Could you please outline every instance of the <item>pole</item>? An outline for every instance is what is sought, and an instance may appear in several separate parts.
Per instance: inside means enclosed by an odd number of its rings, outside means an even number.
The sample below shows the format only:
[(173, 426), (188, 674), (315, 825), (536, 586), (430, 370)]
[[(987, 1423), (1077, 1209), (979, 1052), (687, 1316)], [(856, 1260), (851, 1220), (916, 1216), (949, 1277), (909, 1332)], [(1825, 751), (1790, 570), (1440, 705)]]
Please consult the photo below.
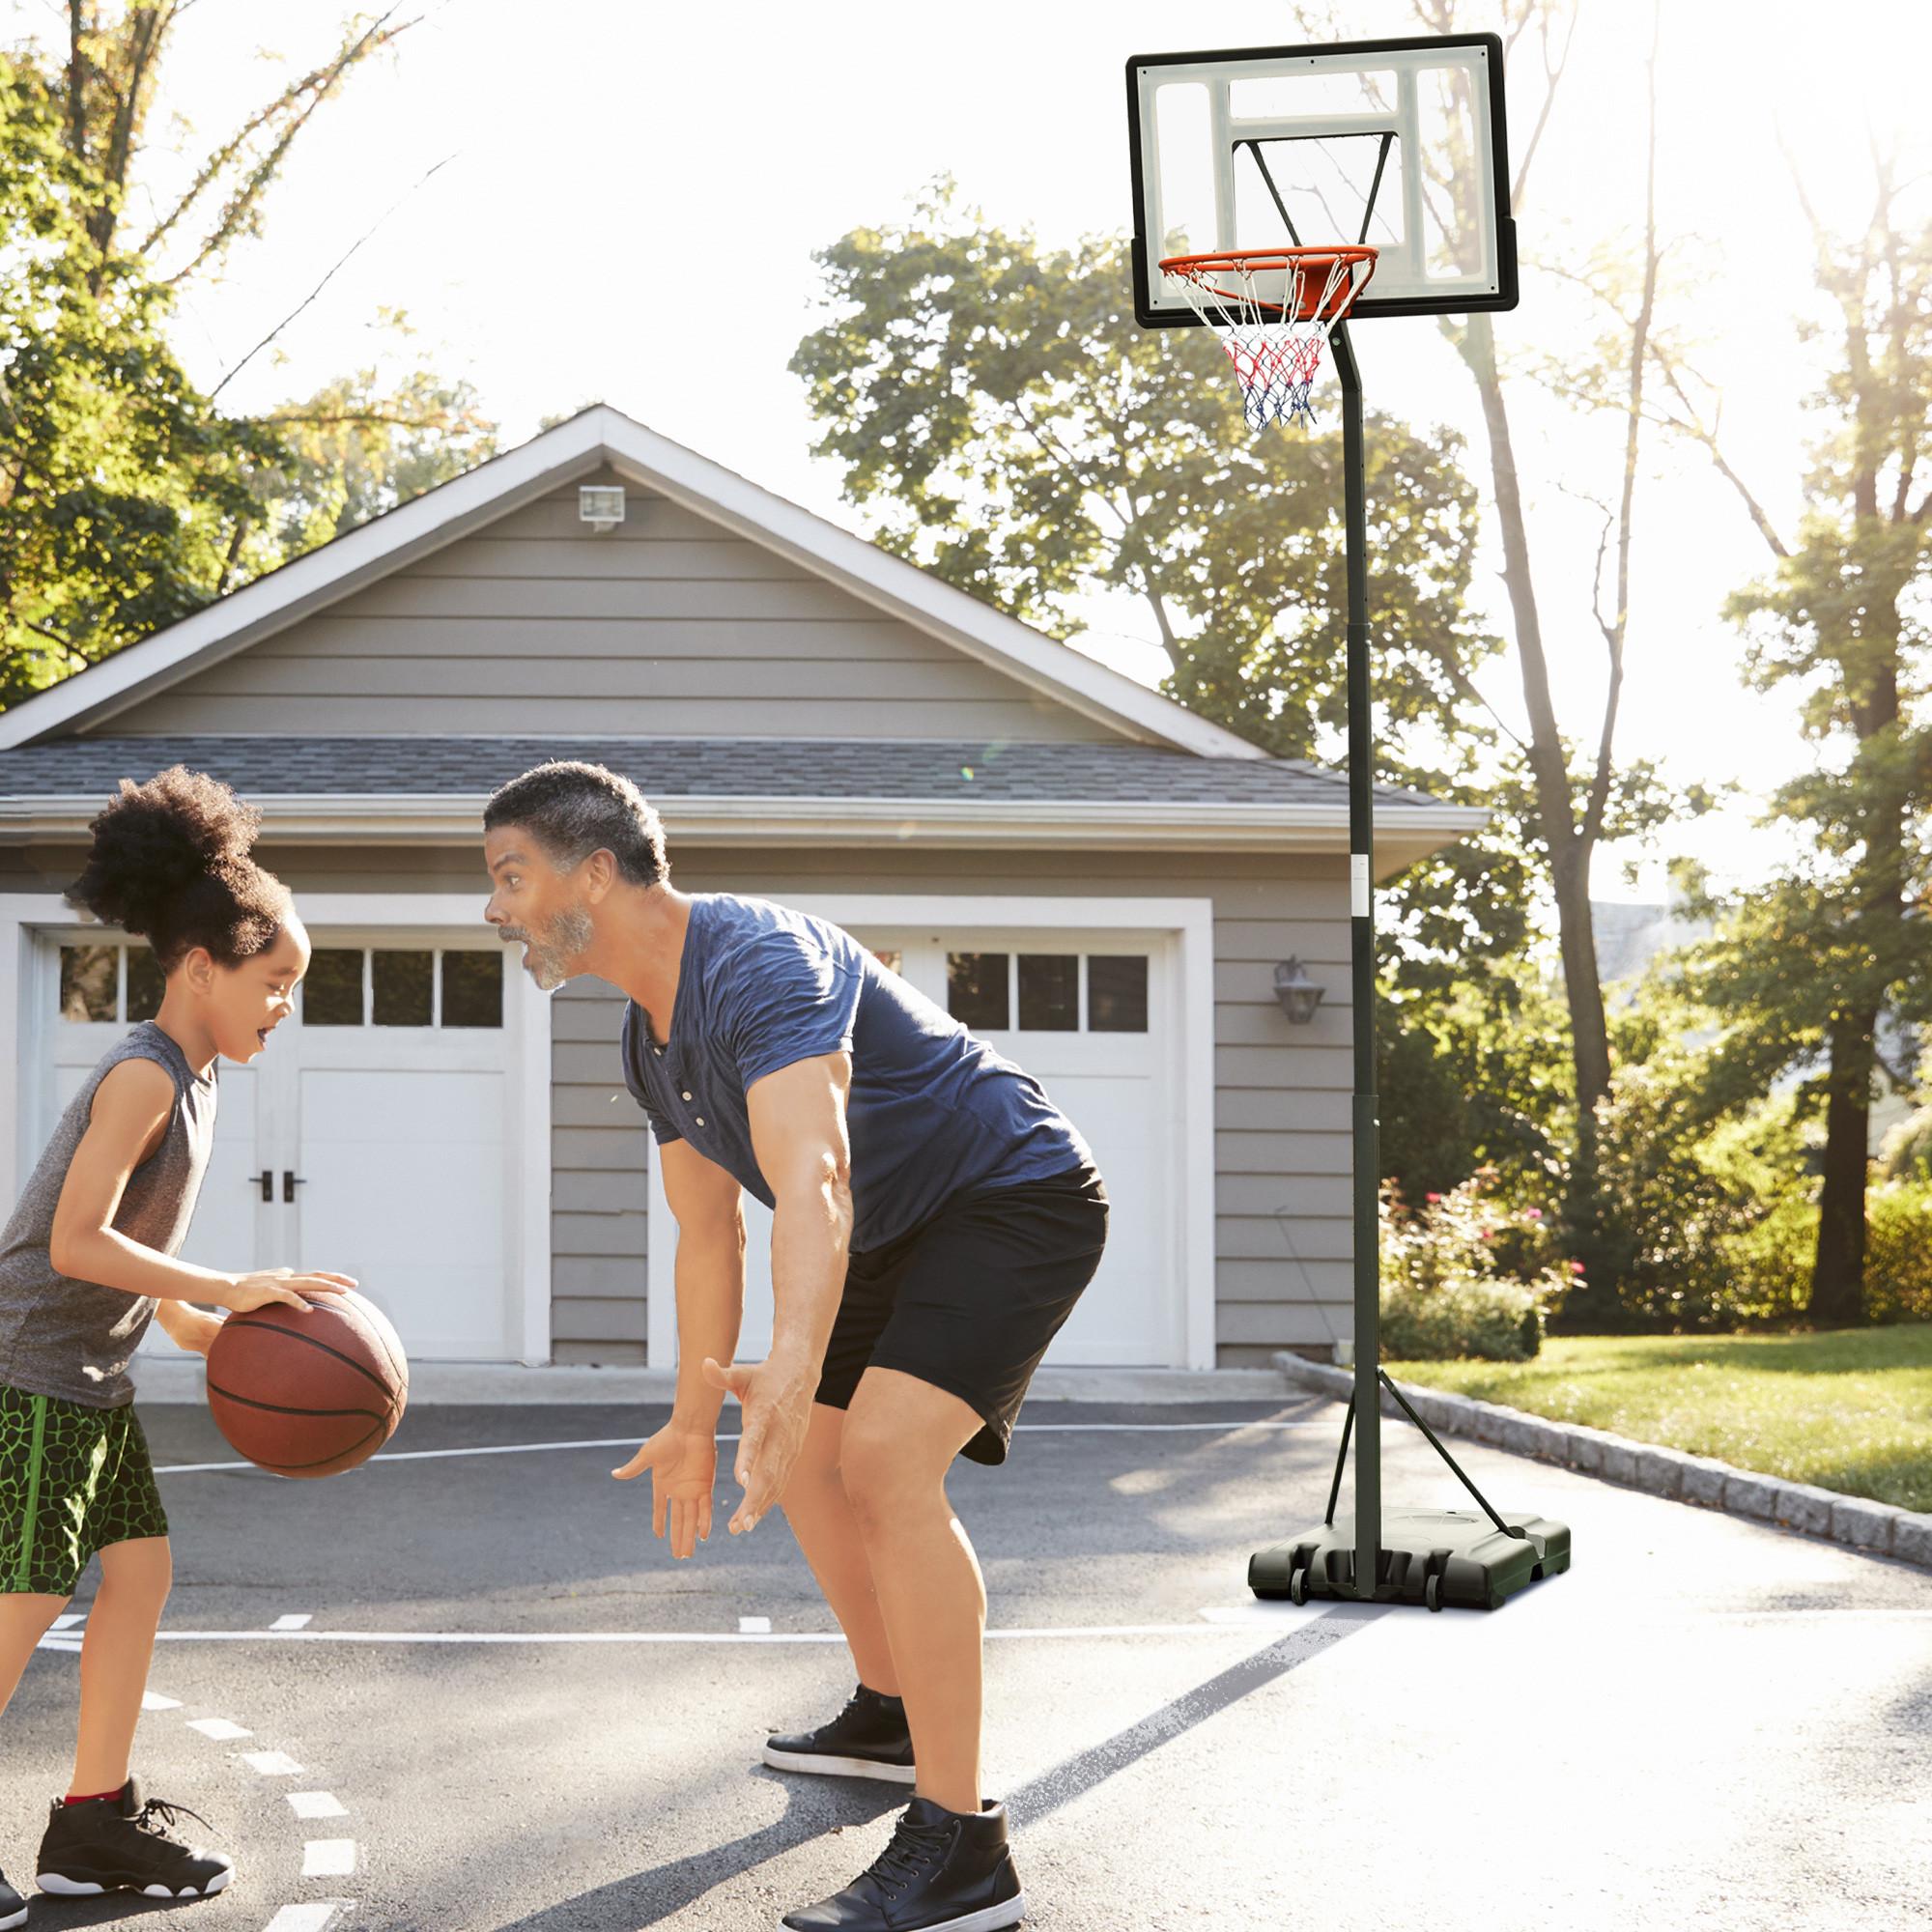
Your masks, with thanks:
[(1366, 488), (1361, 384), (1346, 322), (1334, 327), (1330, 340), (1343, 398), (1347, 588), (1347, 693), (1350, 867), (1351, 983), (1353, 1053), (1352, 1161), (1354, 1334), (1355, 1532), (1354, 1591), (1360, 1600), (1374, 1601), (1379, 1577), (1381, 1520), (1379, 1434), (1378, 1132), (1375, 1036), (1375, 954), (1373, 910), (1372, 706), (1366, 577)]

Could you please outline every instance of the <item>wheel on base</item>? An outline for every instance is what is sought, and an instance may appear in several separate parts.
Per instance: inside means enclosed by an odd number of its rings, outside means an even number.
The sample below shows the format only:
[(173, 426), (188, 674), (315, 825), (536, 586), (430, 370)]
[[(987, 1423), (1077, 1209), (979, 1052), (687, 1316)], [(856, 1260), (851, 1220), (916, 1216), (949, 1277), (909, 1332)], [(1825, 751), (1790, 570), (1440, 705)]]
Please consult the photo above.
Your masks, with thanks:
[(1289, 1595), (1292, 1602), (1297, 1605), (1305, 1605), (1308, 1597), (1307, 1584), (1307, 1573), (1305, 1566), (1295, 1568), (1291, 1575), (1289, 1589)]
[(1432, 1572), (1425, 1580), (1424, 1600), (1428, 1609), (1433, 1612), (1439, 1612), (1442, 1607), (1442, 1579), (1440, 1572)]

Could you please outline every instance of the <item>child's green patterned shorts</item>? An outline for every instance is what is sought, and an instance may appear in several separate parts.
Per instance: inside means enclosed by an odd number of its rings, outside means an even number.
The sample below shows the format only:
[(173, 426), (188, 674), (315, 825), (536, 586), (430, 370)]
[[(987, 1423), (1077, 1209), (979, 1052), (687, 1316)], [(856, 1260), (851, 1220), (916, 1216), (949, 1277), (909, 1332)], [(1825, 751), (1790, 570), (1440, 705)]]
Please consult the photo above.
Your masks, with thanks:
[(70, 1596), (94, 1554), (121, 1541), (167, 1536), (167, 1525), (142, 1428), (131, 1406), (103, 1409), (0, 1385), (0, 1592)]

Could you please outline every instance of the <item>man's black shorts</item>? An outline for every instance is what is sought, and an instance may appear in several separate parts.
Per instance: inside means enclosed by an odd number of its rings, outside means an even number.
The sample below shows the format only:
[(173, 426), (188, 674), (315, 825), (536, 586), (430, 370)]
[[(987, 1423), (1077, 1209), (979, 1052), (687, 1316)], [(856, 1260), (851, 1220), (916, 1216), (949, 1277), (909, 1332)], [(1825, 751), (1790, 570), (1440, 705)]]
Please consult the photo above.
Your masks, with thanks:
[(955, 1396), (977, 1410), (985, 1425), (962, 1451), (969, 1460), (995, 1465), (1005, 1461), (1012, 1428), (1037, 1365), (1098, 1266), (1108, 1229), (1108, 1201), (1099, 1174), (1089, 1164), (1042, 1180), (954, 1196), (929, 1220), (882, 1247), (849, 1257), (847, 1277), (816, 1394), (817, 1403), (846, 1409), (867, 1366), (901, 1371)]

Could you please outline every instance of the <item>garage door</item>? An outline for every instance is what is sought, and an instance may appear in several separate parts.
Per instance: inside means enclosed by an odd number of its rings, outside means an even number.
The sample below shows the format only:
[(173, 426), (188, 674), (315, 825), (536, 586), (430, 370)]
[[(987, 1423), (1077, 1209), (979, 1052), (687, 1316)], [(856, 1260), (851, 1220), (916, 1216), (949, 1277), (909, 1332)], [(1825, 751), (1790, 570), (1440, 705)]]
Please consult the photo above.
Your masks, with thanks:
[[(513, 1000), (506, 1000), (503, 949), (495, 942), (453, 948), (432, 934), (365, 936), (321, 931), (296, 1016), (277, 1031), (267, 1053), (247, 1066), (222, 1062), (216, 1143), (183, 1258), (227, 1271), (284, 1265), (348, 1272), (391, 1318), (412, 1356), (455, 1360), (516, 1359), (522, 1331), (513, 1263), (520, 1222), (511, 1098)], [(162, 988), (146, 946), (91, 936), (88, 944), (62, 941), (43, 983), (60, 990), (44, 1037), (49, 1043), (41, 1141), (99, 1057), (131, 1022), (155, 1015)], [(156, 1328), (148, 1346), (170, 1351)]]
[[(1054, 1366), (1170, 1366), (1185, 1362), (1184, 1318), (1172, 1192), (1183, 1168), (1173, 1085), (1171, 943), (1166, 934), (1134, 931), (963, 929), (913, 931), (853, 925), (854, 936), (1001, 1053), (1034, 1074), (1091, 1144), (1114, 1203), (1109, 1244), (1101, 1268), (1046, 1356)], [(648, 1238), (653, 1360), (671, 1360), (672, 1221), (653, 1158)], [(755, 1360), (770, 1344), (770, 1212), (747, 1195), (747, 1316), (738, 1354)]]

